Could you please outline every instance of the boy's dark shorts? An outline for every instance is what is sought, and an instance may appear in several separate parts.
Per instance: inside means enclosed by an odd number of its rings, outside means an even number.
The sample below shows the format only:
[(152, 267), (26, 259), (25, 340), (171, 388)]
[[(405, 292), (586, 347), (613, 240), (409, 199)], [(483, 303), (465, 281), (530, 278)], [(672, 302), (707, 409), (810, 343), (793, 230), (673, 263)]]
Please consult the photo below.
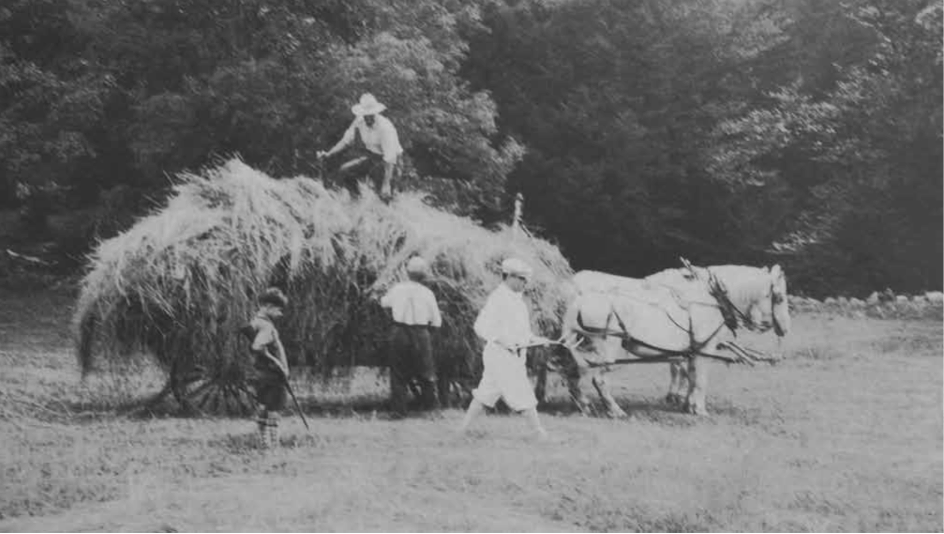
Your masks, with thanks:
[(257, 361), (253, 368), (249, 381), (255, 392), (257, 400), (265, 409), (272, 411), (279, 411), (285, 408), (287, 401), (287, 394), (281, 373), (280, 371), (273, 368), (273, 364), (263, 361)]

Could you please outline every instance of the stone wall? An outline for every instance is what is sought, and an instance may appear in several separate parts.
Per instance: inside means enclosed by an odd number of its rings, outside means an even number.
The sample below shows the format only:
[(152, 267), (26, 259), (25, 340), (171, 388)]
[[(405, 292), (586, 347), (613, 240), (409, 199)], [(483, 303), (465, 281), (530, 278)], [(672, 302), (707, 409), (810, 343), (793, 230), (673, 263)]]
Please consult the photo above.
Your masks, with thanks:
[(936, 290), (914, 295), (897, 295), (889, 290), (881, 292), (874, 292), (866, 299), (840, 297), (829, 297), (821, 300), (800, 296), (789, 296), (791, 312), (799, 314), (823, 312), (836, 313), (855, 318), (871, 317), (876, 318), (936, 318), (944, 317), (944, 293)]

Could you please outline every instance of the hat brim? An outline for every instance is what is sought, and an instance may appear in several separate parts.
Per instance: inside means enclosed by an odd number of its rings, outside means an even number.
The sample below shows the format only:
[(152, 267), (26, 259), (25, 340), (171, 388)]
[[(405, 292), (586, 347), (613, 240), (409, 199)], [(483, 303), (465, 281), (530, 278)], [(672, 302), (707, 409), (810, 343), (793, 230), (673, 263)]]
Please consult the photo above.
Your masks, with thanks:
[(379, 103), (375, 105), (363, 106), (359, 104), (354, 105), (351, 109), (354, 115), (359, 116), (370, 115), (379, 113), (385, 110), (386, 106)]

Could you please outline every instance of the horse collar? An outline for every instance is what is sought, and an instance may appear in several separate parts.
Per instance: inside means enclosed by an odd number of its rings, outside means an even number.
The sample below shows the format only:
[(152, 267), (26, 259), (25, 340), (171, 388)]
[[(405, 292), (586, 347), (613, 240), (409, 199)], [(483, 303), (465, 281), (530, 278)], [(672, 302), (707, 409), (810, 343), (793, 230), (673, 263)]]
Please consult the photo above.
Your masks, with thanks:
[(750, 317), (740, 310), (732, 301), (725, 286), (712, 271), (708, 268), (708, 285), (709, 293), (715, 298), (718, 303), (725, 325), (735, 334), (740, 323), (753, 331), (756, 327)]

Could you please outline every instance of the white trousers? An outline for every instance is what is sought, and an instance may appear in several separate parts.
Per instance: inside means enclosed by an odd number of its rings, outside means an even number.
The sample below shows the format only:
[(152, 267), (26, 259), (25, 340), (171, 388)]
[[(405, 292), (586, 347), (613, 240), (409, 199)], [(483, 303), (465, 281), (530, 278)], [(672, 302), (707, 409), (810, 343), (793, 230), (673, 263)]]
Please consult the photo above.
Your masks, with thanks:
[(484, 369), (482, 378), (478, 386), (473, 392), (473, 397), (487, 407), (493, 407), (500, 397), (513, 410), (520, 411), (535, 407), (537, 403), (532, 386), (527, 376), (526, 363), (526, 358), (498, 346), (489, 344), (483, 352), (483, 359)]

